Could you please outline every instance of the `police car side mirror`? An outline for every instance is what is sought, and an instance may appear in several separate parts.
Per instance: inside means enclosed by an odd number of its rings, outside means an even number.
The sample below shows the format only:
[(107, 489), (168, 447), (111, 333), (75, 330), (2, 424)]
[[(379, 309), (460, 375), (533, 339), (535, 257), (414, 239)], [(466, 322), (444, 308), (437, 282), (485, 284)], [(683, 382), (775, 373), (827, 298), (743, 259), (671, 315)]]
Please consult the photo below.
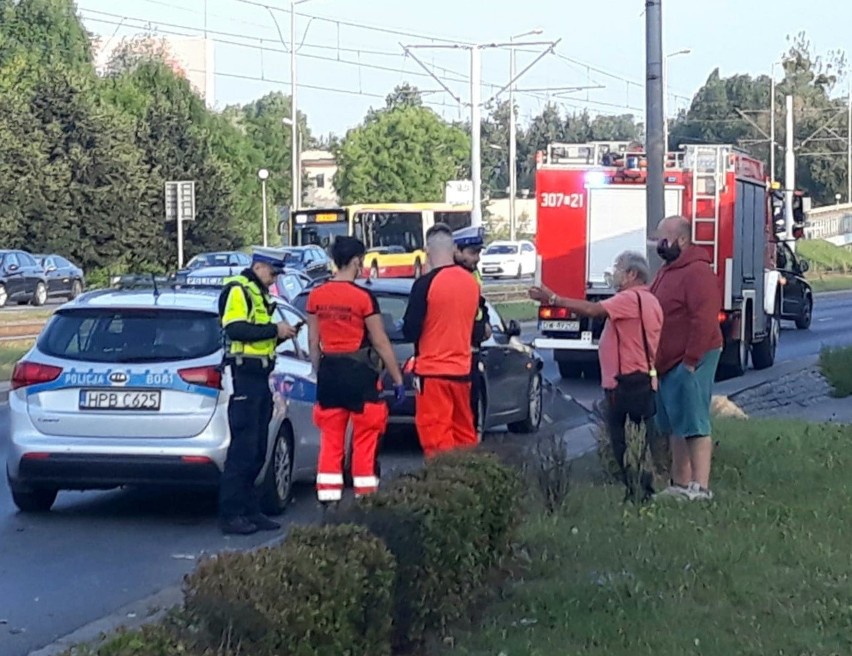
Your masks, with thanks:
[(509, 321), (506, 333), (509, 337), (518, 337), (522, 334), (522, 330), (520, 324), (515, 320), (513, 319)]

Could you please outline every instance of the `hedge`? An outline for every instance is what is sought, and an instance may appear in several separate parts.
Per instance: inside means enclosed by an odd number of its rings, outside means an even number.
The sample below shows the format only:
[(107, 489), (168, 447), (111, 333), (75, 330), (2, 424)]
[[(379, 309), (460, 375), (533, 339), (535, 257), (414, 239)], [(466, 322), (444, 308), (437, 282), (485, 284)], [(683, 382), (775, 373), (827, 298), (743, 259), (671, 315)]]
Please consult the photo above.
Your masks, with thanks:
[(383, 540), (396, 558), (398, 564), (394, 610), (394, 645), (403, 649), (422, 643), (430, 630), (442, 630), (450, 623), (466, 615), (474, 592), (482, 585), (489, 569), (506, 550), (518, 515), (517, 499), (520, 488), (520, 477), (491, 454), (470, 451), (444, 455), (431, 461), (420, 472), (399, 478), (376, 495), (364, 498), (355, 508), (341, 514), (336, 521), (361, 522)]
[(241, 646), (245, 653), (255, 656), (303, 656), (382, 655), (390, 653), (391, 618), (395, 565), (393, 558), (381, 542), (360, 526), (342, 525), (338, 526), (294, 528), (282, 545), (246, 553), (226, 553), (201, 564), (185, 581), (185, 608), (206, 633), (219, 643), (224, 640)]
[(429, 634), (468, 614), (471, 604), (495, 564), (506, 553), (519, 518), (520, 474), (493, 455), (478, 450), (445, 454), (428, 462), (422, 471), (396, 479), (380, 491), (331, 516), (330, 525), (293, 528), (283, 544), (250, 552), (228, 552), (203, 562), (184, 580), (185, 608), (166, 624), (118, 635), (95, 650), (80, 648), (73, 653), (91, 656), (388, 656), (394, 647), (410, 648), (421, 644)]

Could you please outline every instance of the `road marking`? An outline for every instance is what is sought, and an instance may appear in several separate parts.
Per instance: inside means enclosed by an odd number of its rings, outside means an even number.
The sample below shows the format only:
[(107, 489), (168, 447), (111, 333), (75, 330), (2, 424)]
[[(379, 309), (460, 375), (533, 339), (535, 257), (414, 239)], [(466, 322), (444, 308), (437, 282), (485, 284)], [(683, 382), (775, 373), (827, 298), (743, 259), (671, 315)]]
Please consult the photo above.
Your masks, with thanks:
[(551, 424), (553, 423), (553, 421), (549, 415), (545, 414), (543, 414), (543, 417), (542, 417), (546, 423)]
[(817, 319), (817, 322), (825, 322), (834, 320), (834, 318), (832, 317), (824, 317), (826, 318), (821, 318)]

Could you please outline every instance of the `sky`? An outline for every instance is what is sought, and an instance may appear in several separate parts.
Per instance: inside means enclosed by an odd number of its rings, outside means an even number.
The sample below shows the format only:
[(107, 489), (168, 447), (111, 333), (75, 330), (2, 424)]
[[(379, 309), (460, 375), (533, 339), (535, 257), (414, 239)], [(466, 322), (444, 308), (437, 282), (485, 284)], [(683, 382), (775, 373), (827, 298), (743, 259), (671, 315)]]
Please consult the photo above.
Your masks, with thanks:
[[(428, 91), (423, 100), (447, 119), (464, 119), (470, 116), (470, 50), (455, 48), (421, 48), (412, 52), (448, 87), (452, 96), (411, 57), (406, 57), (403, 45), (504, 44), (513, 36), (541, 28), (542, 34), (518, 38), (517, 71), (534, 64), (516, 83), (521, 123), (525, 123), (551, 100), (567, 112), (587, 110), (591, 113), (644, 115), (645, 40), (644, 0), (535, 0), (529, 4), (507, 0), (308, 0), (297, 6), (298, 104), (315, 136), (332, 132), (341, 135), (360, 122), (370, 107), (379, 107), (396, 85), (406, 82)], [(829, 0), (811, 0), (806, 4), (785, 0), (663, 0), (664, 53), (690, 52), (668, 57), (668, 114), (684, 108), (716, 66), (725, 77), (736, 73), (767, 74), (788, 48), (787, 36), (805, 31), (817, 54), (849, 47), (852, 5)], [(215, 42), (215, 107), (251, 101), (273, 90), (289, 94), (290, 0), (77, 0), (78, 9), (89, 31), (110, 39), (147, 31), (166, 35), (204, 35)], [(488, 101), (509, 82), (509, 51), (503, 47), (482, 49), (482, 101)], [(559, 40), (553, 52), (534, 62), (551, 42)]]

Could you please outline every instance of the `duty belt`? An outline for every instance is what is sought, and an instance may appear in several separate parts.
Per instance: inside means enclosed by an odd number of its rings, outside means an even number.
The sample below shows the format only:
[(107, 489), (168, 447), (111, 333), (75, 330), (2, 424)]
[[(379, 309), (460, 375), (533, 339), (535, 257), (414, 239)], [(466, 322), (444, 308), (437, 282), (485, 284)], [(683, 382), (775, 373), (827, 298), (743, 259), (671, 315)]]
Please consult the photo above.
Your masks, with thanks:
[(253, 365), (258, 364), (265, 369), (270, 369), (274, 367), (275, 361), (274, 357), (237, 354), (226, 356), (225, 361), (226, 364), (232, 364), (236, 366)]

